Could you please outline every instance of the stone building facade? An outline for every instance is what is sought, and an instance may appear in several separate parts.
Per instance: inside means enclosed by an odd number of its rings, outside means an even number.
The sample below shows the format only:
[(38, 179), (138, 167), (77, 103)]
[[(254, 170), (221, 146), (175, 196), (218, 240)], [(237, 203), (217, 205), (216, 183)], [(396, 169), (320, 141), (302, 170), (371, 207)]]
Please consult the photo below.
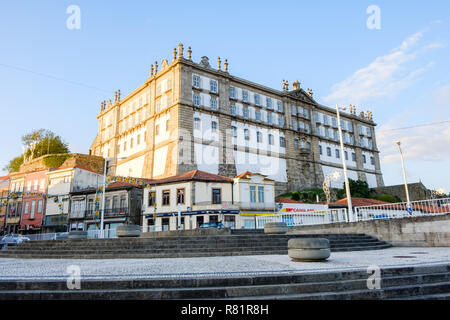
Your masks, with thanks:
[[(263, 174), (276, 182), (276, 193), (321, 186), (325, 176), (335, 171), (342, 171), (342, 157), (346, 158), (350, 178), (367, 181), (370, 187), (384, 186), (375, 136), (375, 125), (369, 112), (357, 114), (354, 107), (350, 105), (350, 112), (340, 114), (346, 153), (341, 154), (337, 129), (336, 110), (315, 102), (311, 89), (303, 90), (297, 80), (290, 90), (288, 82), (283, 80), (281, 91), (231, 75), (228, 70), (228, 60), (217, 59), (217, 66), (213, 69), (207, 57), (202, 57), (199, 63), (192, 61), (192, 52), (189, 46), (186, 58), (181, 44), (173, 52), (173, 58), (171, 63), (164, 59), (159, 70), (157, 62), (151, 66), (150, 76), (142, 85), (122, 99), (118, 90), (113, 101), (102, 102), (98, 120), (98, 132), (90, 150), (90, 154), (107, 158), (125, 158), (114, 162), (112, 174), (157, 179), (176, 175), (196, 169), (231, 177), (247, 171)], [(333, 182), (335, 187), (342, 187), (343, 180)]]

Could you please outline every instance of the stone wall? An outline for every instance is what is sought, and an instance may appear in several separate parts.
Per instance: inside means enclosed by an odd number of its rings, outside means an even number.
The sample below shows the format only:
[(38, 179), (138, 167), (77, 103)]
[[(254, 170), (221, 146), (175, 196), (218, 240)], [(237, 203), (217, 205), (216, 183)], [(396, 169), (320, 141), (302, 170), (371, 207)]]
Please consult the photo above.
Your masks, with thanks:
[(395, 246), (404, 247), (450, 247), (450, 214), (438, 216), (407, 218), (388, 220), (367, 221), (361, 222), (306, 226), (291, 227), (287, 232), (290, 234), (365, 234), (373, 236), (379, 239), (390, 243)]
[[(414, 183), (408, 184), (408, 188), (410, 199), (410, 201), (417, 201), (422, 200), (431, 199), (431, 192), (420, 182), (418, 183)], [(406, 197), (406, 193), (404, 184), (401, 185), (387, 186), (371, 189), (378, 195), (388, 194), (399, 197), (403, 202), (407, 201)]]
[[(104, 168), (104, 161), (103, 157), (95, 156), (92, 155), (80, 154), (75, 153), (70, 155), (70, 157), (64, 161), (64, 163), (60, 166), (61, 168), (74, 166), (77, 165), (84, 167), (96, 172), (96, 173), (103, 174)], [(43, 163), (43, 159), (50, 155), (45, 155), (35, 159), (27, 163), (22, 164), (20, 168), (20, 172), (31, 172), (50, 169)]]

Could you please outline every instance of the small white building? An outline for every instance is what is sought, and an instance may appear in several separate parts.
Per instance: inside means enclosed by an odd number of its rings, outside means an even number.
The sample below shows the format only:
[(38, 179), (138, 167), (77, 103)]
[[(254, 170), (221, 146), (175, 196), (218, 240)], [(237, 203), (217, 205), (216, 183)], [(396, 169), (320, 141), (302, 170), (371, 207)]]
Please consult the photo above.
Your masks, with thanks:
[[(179, 224), (179, 229), (195, 229), (208, 222), (222, 222), (224, 226), (233, 229), (246, 227), (245, 221), (242, 214), (244, 211), (245, 217), (253, 217), (257, 214), (274, 213), (274, 181), (269, 179), (264, 176), (247, 172), (234, 178), (234, 179), (198, 170), (195, 170), (165, 179), (147, 180), (149, 187), (144, 190), (143, 197), (143, 228), (144, 232), (177, 230)], [(248, 228), (252, 225), (247, 223)]]
[(103, 176), (89, 169), (77, 165), (69, 167), (47, 171), (48, 185), (47, 192), (48, 196), (46, 205), (44, 223), (44, 228), (49, 232), (69, 231), (68, 224), (70, 208), (70, 193), (88, 188), (96, 188), (103, 183)]

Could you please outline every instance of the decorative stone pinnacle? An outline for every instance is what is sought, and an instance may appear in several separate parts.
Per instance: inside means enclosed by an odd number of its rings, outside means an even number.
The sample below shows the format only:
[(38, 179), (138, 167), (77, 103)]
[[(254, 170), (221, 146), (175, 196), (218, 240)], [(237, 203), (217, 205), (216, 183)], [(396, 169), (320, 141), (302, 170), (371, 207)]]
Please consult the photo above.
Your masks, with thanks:
[(289, 83), (286, 79), (286, 91), (289, 91)]
[(154, 72), (154, 68), (153, 64), (151, 64), (150, 71), (150, 75), (153, 76)]
[(175, 61), (177, 58), (177, 51), (175, 47), (173, 50), (173, 60)]
[(221, 70), (221, 61), (219, 56), (217, 59), (217, 70)]
[(117, 93), (117, 101), (120, 102), (121, 94), (120, 88)]
[(225, 59), (224, 66), (225, 69), (223, 70), (226, 72), (228, 72), (228, 64), (227, 59)]
[(182, 43), (181, 42), (178, 46), (178, 51), (180, 59), (181, 57), (182, 59), (183, 55), (184, 48)]
[(155, 76), (157, 74), (158, 70), (158, 64), (156, 60), (155, 62)]
[(188, 54), (188, 59), (191, 60), (191, 56), (192, 52), (190, 45), (188, 48), (188, 52), (187, 50)]

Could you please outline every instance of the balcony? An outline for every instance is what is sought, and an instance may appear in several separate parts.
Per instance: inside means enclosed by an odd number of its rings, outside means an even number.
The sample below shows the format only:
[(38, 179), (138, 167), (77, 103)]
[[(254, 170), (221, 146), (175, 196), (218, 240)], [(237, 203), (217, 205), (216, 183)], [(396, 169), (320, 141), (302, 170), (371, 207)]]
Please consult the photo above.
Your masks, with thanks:
[[(104, 217), (118, 217), (127, 216), (128, 214), (128, 207), (123, 207), (125, 208), (115, 208), (105, 209)], [(95, 215), (95, 211), (87, 210), (85, 211), (85, 215), (87, 219), (91, 219), (96, 218)], [(101, 208), (99, 211), (99, 214), (97, 218), (100, 218), (101, 214)]]
[(300, 148), (299, 151), (300, 149), (300, 153), (302, 156), (306, 156), (310, 155), (311, 151), (309, 148)]

